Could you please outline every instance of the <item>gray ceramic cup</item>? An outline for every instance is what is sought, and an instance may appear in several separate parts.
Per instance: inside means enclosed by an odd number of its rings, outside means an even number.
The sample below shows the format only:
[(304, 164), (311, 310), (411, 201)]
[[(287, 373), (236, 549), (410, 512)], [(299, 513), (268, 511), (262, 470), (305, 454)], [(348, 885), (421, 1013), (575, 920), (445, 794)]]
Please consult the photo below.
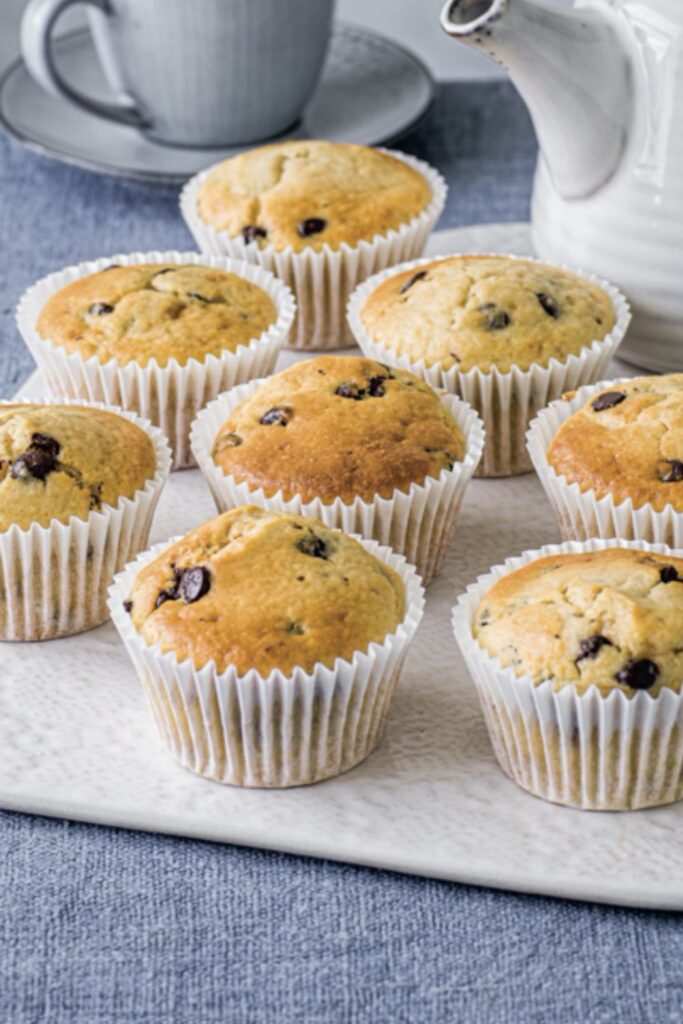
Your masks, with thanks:
[[(329, 42), (335, 0), (107, 0), (30, 0), (22, 21), (21, 44), (24, 59), (33, 77), (48, 91), (105, 118), (137, 127), (158, 141), (174, 145), (204, 147), (247, 144), (279, 134), (295, 123), (318, 81)], [(62, 12), (77, 4), (87, 7), (92, 35), (106, 78), (117, 97), (115, 104), (84, 95), (70, 85), (52, 56), (51, 34)]]

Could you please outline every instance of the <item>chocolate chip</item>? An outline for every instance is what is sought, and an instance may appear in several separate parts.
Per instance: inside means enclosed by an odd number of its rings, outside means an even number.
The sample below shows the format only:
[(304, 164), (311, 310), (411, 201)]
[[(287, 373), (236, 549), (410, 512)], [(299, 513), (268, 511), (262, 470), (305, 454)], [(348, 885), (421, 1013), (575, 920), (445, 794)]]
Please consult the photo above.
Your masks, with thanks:
[(168, 600), (175, 600), (176, 598), (172, 592), (164, 591), (159, 593), (154, 605), (155, 609), (157, 609)]
[(290, 418), (292, 410), (284, 407), (273, 407), (261, 416), (259, 422), (263, 425), (274, 425), (287, 426)]
[(370, 378), (367, 391), (371, 397), (383, 397), (385, 394), (384, 382), (388, 379), (382, 376), (375, 376)]
[(303, 635), (304, 631), (303, 627), (299, 624), (294, 622), (287, 622), (285, 626), (285, 631), (290, 634), (297, 635)]
[(246, 225), (242, 230), (242, 236), (245, 242), (248, 243), (253, 242), (260, 238), (266, 239), (267, 235), (267, 230), (257, 225)]
[(676, 460), (666, 460), (670, 468), (667, 473), (660, 477), (662, 482), (668, 483), (679, 482), (683, 481), (683, 462)]
[(204, 567), (193, 567), (180, 570), (177, 588), (177, 594), (185, 604), (190, 604), (195, 602), (205, 595), (209, 591), (211, 584), (211, 577), (209, 571)]
[[(486, 330), (496, 331), (504, 329), (509, 326), (511, 321), (509, 316), (504, 310), (497, 310), (486, 317)], [(495, 306), (492, 304), (487, 304), (483, 307), (480, 307), (481, 311), (487, 312), (489, 309), (494, 310)]]
[(363, 399), (365, 395), (365, 390), (359, 387), (359, 385), (354, 382), (345, 382), (336, 387), (335, 394), (341, 397), (348, 398), (358, 401)]
[(654, 662), (648, 659), (632, 659), (615, 675), (616, 680), (622, 684), (638, 690), (646, 690), (652, 687), (659, 675), (659, 668)]
[(295, 544), (299, 551), (306, 555), (327, 560), (329, 556), (328, 549), (325, 541), (311, 532)]
[(592, 403), (592, 408), (597, 412), (606, 410), (614, 407), (618, 405), (626, 399), (626, 393), (615, 391), (610, 391), (599, 395)]
[(575, 660), (576, 665), (583, 660), (588, 658), (592, 659), (596, 657), (598, 653), (603, 646), (613, 646), (611, 642), (605, 637), (599, 634), (595, 634), (580, 641), (580, 651), (579, 655)]
[(114, 311), (114, 306), (104, 302), (96, 302), (91, 305), (88, 310), (88, 313), (95, 316), (99, 316), (109, 314)]
[(660, 569), (660, 579), (661, 583), (666, 584), (677, 582), (682, 582), (679, 577), (677, 570), (674, 566), (665, 566)]
[(51, 472), (57, 467), (61, 446), (55, 439), (40, 433), (34, 433), (31, 440), (31, 444), (22, 455), (17, 458), (12, 465), (10, 476), (15, 479), (27, 479), (31, 477), (42, 481)]
[(326, 220), (316, 217), (311, 217), (300, 222), (297, 228), (297, 232), (300, 237), (307, 237), (324, 231), (327, 226)]
[(551, 297), (545, 293), (537, 293), (537, 298), (541, 306), (547, 315), (554, 319), (558, 319), (560, 315), (559, 307), (556, 301)]
[(427, 276), (427, 271), (418, 271), (407, 280), (399, 290), (399, 294), (404, 294), (417, 282), (426, 278)]
[(132, 612), (133, 606), (133, 602), (131, 599), (123, 601), (123, 607), (125, 612), (130, 615)]

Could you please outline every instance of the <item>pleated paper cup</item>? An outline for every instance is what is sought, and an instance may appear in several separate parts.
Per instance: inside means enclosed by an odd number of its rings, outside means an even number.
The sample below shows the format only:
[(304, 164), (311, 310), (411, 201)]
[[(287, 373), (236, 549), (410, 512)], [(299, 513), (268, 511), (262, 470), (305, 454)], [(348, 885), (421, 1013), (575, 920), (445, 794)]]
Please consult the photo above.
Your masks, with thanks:
[[(488, 477), (510, 476), (528, 472), (532, 469), (525, 443), (525, 435), (530, 421), (540, 409), (569, 390), (600, 379), (623, 339), (631, 318), (629, 303), (619, 290), (608, 282), (580, 271), (571, 271), (602, 288), (609, 296), (616, 316), (615, 326), (609, 334), (562, 361), (552, 358), (546, 366), (534, 365), (526, 371), (514, 366), (506, 374), (493, 367), (488, 373), (475, 368), (465, 372), (458, 370), (457, 365), (446, 370), (438, 364), (428, 365), (422, 360), (413, 363), (407, 355), (399, 355), (390, 348), (374, 340), (362, 324), (361, 313), (367, 299), (389, 277), (450, 257), (440, 256), (411, 261), (385, 270), (364, 281), (352, 294), (348, 307), (348, 324), (358, 344), (366, 356), (394, 367), (408, 370), (434, 387), (462, 397), (480, 414), (486, 431), (486, 444), (477, 476)], [(507, 256), (506, 258), (535, 262), (526, 257)], [(479, 257), (493, 254), (450, 254)]]
[(290, 676), (274, 670), (265, 678), (254, 670), (240, 676), (233, 667), (219, 673), (213, 661), (198, 669), (190, 660), (180, 662), (172, 652), (162, 653), (157, 645), (149, 645), (137, 631), (122, 604), (131, 593), (137, 572), (171, 543), (158, 545), (137, 559), (116, 578), (110, 592), (110, 612), (143, 685), (162, 740), (170, 755), (188, 770), (221, 783), (249, 787), (278, 788), (310, 784), (345, 772), (364, 760), (378, 744), (402, 665), (423, 613), (425, 595), (414, 569), (401, 557), (374, 542), (357, 538), (372, 554), (398, 572), (406, 590), (406, 613), (396, 631), (348, 660), (337, 659), (332, 669), (319, 664), (310, 673), (297, 668)]
[(547, 454), (551, 441), (563, 423), (589, 401), (591, 396), (609, 387), (617, 386), (629, 378), (616, 380), (583, 387), (572, 397), (554, 402), (540, 413), (532, 423), (527, 434), (527, 444), (530, 457), (550, 503), (563, 537), (570, 540), (583, 540), (591, 537), (632, 539), (664, 544), (676, 548), (683, 548), (683, 514), (670, 504), (658, 512), (649, 502), (635, 507), (631, 498), (618, 502), (609, 494), (599, 497), (593, 489), (582, 491), (578, 483), (569, 483), (565, 476), (557, 473), (548, 461)]
[(89, 512), (87, 520), (72, 516), (67, 524), (54, 519), (47, 528), (34, 522), (27, 530), (15, 525), (0, 534), (0, 641), (36, 641), (68, 636), (96, 627), (108, 619), (107, 592), (114, 576), (147, 545), (155, 510), (171, 465), (171, 453), (167, 442), (160, 430), (134, 414), (106, 404), (58, 398), (17, 398), (0, 405), (21, 403), (86, 406), (117, 414), (144, 429), (155, 447), (156, 472), (132, 498), (121, 497), (116, 506), (104, 505), (101, 510)]
[(512, 667), (505, 667), (479, 645), (472, 632), (474, 616), (480, 601), (499, 578), (537, 559), (560, 554), (596, 551), (618, 546), (682, 556), (663, 545), (651, 545), (641, 541), (592, 540), (547, 546), (510, 559), (479, 578), (459, 599), (453, 614), (453, 629), (479, 696), (495, 755), (503, 771), (519, 786), (534, 795), (553, 802), (588, 810), (630, 810), (670, 803), (683, 797), (683, 696), (671, 689), (663, 689), (655, 698), (643, 690), (630, 697), (617, 688), (605, 698), (594, 685), (581, 694), (570, 684), (555, 692), (550, 681), (536, 686), (528, 675), (517, 676)]
[(288, 284), (295, 293), (298, 310), (295, 326), (287, 346), (299, 350), (330, 350), (352, 346), (354, 342), (345, 321), (345, 308), (349, 296), (359, 282), (381, 269), (418, 256), (423, 252), (428, 239), (445, 206), (447, 186), (441, 175), (425, 162), (397, 151), (381, 149), (386, 153), (401, 160), (426, 178), (433, 196), (425, 210), (404, 225), (353, 246), (343, 243), (336, 249), (326, 245), (319, 251), (307, 249), (297, 253), (291, 246), (280, 251), (268, 246), (260, 247), (256, 241), (248, 243), (240, 236), (232, 237), (225, 231), (218, 231), (203, 221), (198, 212), (198, 196), (204, 181), (213, 168), (209, 168), (192, 178), (181, 191), (180, 204), (182, 215), (199, 248), (203, 252), (249, 260), (266, 268)]
[(396, 490), (390, 498), (376, 497), (368, 502), (359, 497), (346, 504), (339, 498), (328, 504), (317, 498), (306, 502), (298, 494), (287, 500), (280, 489), (272, 495), (238, 480), (218, 467), (212, 456), (213, 443), (218, 432), (234, 409), (265, 382), (254, 381), (221, 396), (200, 413), (192, 427), (191, 442), (196, 461), (210, 489), (219, 512), (251, 504), (272, 511), (279, 510), (319, 519), (328, 526), (359, 535), (389, 546), (415, 566), (426, 586), (441, 568), (457, 519), (466, 489), (480, 459), (484, 444), (484, 431), (480, 419), (467, 403), (450, 394), (438, 396), (464, 434), (466, 449), (464, 460), (455, 464), (452, 470), (443, 469), (438, 478), (427, 477), (422, 484), (413, 483), (407, 492)]
[[(53, 393), (116, 405), (139, 414), (161, 428), (173, 448), (173, 470), (193, 466), (189, 438), (190, 426), (197, 412), (220, 393), (240, 383), (272, 373), (280, 351), (294, 321), (295, 303), (290, 290), (266, 270), (246, 262), (177, 251), (152, 251), (107, 257), (71, 266), (41, 279), (24, 293), (17, 308), (17, 321), (20, 332)], [(162, 368), (154, 358), (144, 367), (132, 362), (121, 366), (114, 358), (102, 364), (96, 355), (86, 359), (38, 335), (36, 325), (41, 309), (52, 295), (75, 280), (103, 270), (113, 263), (126, 267), (146, 263), (192, 264), (213, 267), (234, 273), (257, 285), (271, 298), (277, 309), (277, 320), (258, 337), (232, 351), (225, 350), (219, 356), (209, 355), (200, 362), (193, 358), (181, 365), (173, 358)]]

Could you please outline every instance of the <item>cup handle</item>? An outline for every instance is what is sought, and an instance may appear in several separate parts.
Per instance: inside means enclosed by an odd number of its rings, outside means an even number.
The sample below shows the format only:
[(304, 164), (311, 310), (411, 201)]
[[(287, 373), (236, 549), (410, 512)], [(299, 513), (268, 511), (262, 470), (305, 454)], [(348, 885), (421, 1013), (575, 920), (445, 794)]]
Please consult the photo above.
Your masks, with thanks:
[(62, 77), (56, 66), (52, 50), (52, 31), (61, 15), (66, 9), (77, 4), (89, 4), (106, 14), (110, 13), (109, 0), (30, 0), (22, 18), (21, 29), (21, 48), (23, 58), (33, 78), (49, 93), (62, 97), (93, 114), (121, 123), (141, 128), (151, 127), (151, 123), (131, 98), (124, 98), (123, 102), (116, 104), (99, 101), (84, 94), (74, 88)]

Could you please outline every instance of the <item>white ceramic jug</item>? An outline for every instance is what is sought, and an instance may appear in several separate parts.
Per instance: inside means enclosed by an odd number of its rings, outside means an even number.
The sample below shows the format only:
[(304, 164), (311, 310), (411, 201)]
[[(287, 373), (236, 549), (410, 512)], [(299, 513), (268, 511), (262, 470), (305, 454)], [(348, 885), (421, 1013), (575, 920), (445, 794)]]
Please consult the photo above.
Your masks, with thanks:
[(634, 322), (621, 351), (626, 359), (658, 372), (683, 369), (683, 0), (577, 0), (573, 8), (559, 8), (541, 0), (449, 0), (441, 16), (446, 32), (491, 56), (505, 68), (529, 107), (541, 148), (532, 204), (533, 241), (538, 256), (549, 261), (581, 267), (612, 280), (626, 292), (634, 306)]

